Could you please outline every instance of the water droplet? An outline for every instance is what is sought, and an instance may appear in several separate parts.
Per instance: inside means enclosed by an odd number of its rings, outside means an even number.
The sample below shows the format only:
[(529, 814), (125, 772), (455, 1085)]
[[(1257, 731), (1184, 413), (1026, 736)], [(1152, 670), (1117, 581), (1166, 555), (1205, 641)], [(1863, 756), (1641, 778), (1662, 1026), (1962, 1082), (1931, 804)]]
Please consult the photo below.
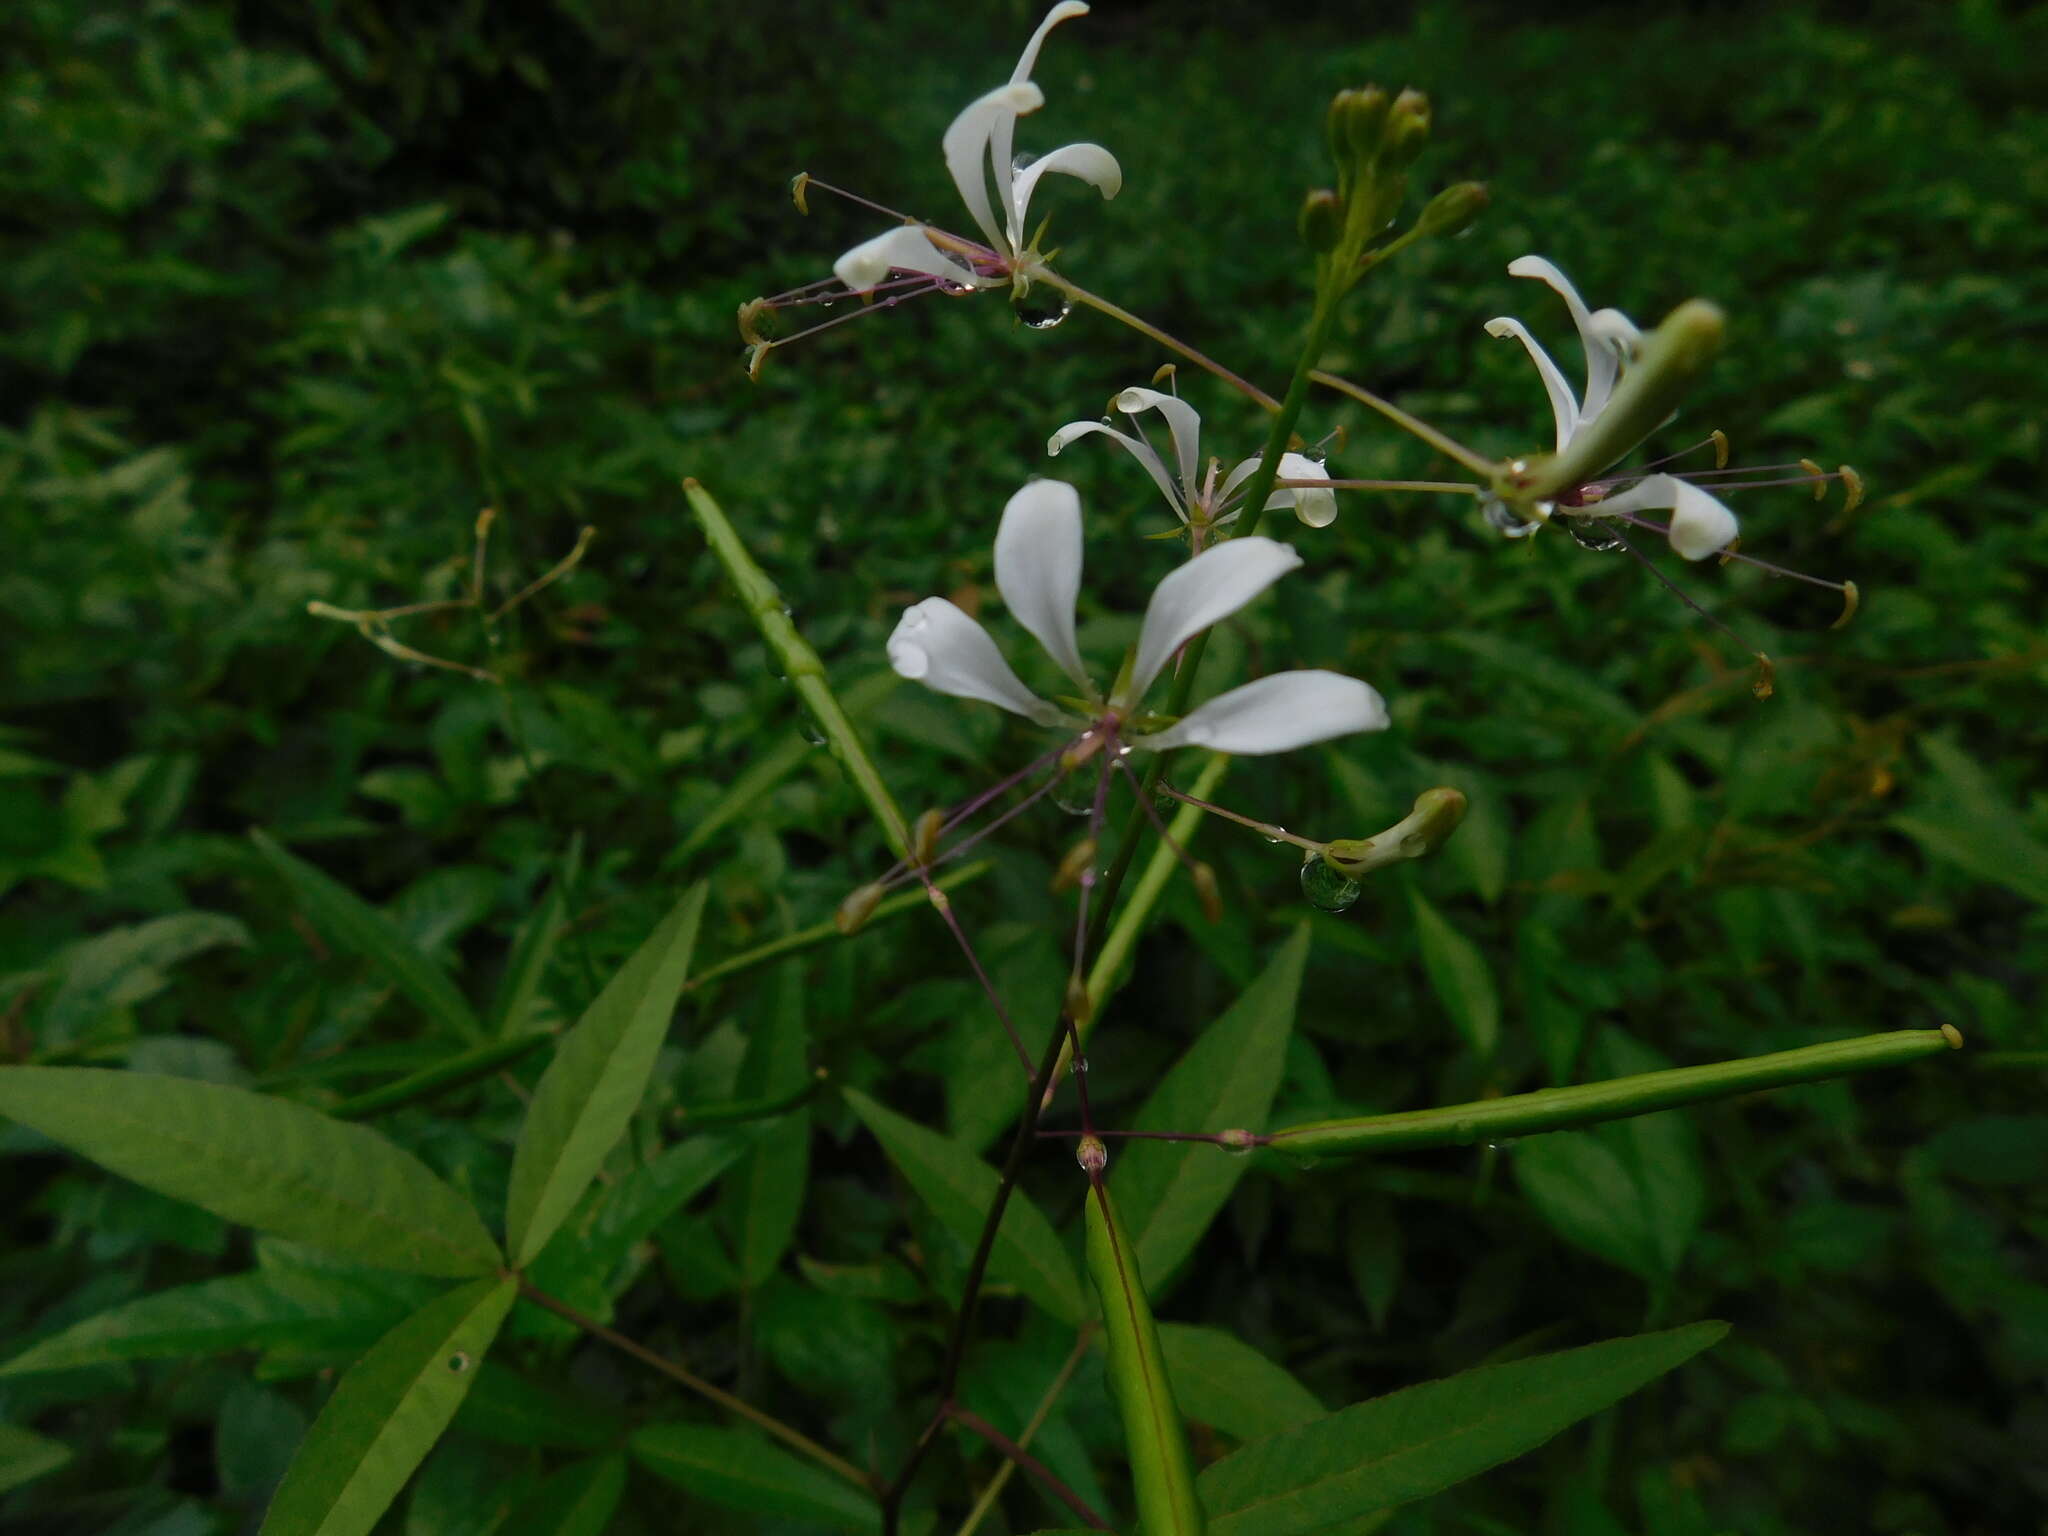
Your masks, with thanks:
[(1486, 1150), (1497, 1153), (1511, 1149), (1515, 1144), (1516, 1138), (1497, 1138), (1488, 1140), (1484, 1144)]
[(1087, 816), (1092, 814), (1095, 794), (1095, 775), (1080, 768), (1067, 772), (1051, 791), (1050, 797), (1059, 808), (1071, 815)]
[(1356, 902), (1361, 892), (1360, 882), (1334, 869), (1319, 856), (1312, 854), (1301, 866), (1300, 881), (1303, 894), (1312, 904), (1325, 911), (1343, 912)]
[(1089, 1070), (1089, 1059), (1084, 1055), (1073, 1058), (1071, 1070), (1074, 1075), (1086, 1074)]
[(1575, 541), (1583, 547), (1598, 552), (1609, 552), (1623, 547), (1624, 541), (1618, 525), (1612, 519), (1588, 518), (1572, 518), (1567, 520), (1568, 530)]
[(1027, 151), (1019, 151), (1012, 156), (1011, 167), (1013, 174), (1020, 173), (1029, 167), (1038, 158), (1034, 153)]
[(1059, 290), (1041, 285), (1027, 291), (1013, 293), (1012, 306), (1019, 321), (1028, 328), (1043, 330), (1055, 327), (1063, 321), (1071, 311), (1071, 301)]
[(822, 746), (826, 744), (826, 735), (815, 725), (807, 721), (802, 728), (802, 735), (810, 746)]
[(1283, 827), (1275, 826), (1272, 831), (1261, 834), (1268, 845), (1277, 846), (1283, 843), (1286, 839), (1282, 835), (1287, 830)]
[(1526, 537), (1535, 532), (1541, 524), (1524, 518), (1521, 513), (1499, 497), (1489, 496), (1483, 499), (1481, 505), (1482, 514), (1490, 527), (1504, 536), (1513, 539)]

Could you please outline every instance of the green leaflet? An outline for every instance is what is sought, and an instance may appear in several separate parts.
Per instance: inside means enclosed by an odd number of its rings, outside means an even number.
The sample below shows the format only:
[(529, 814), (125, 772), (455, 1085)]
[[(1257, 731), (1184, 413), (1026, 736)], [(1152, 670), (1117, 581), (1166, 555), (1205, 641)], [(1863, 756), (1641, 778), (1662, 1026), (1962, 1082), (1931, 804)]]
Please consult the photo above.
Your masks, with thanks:
[[(1209, 1132), (1238, 1128), (1262, 1130), (1279, 1084), (1309, 946), (1309, 929), (1299, 927), (1223, 1017), (1201, 1033), (1155, 1089), (1132, 1122), (1134, 1129)], [(1136, 1253), (1154, 1296), (1163, 1295), (1247, 1169), (1247, 1158), (1216, 1147), (1136, 1139), (1120, 1142), (1109, 1176), (1121, 1208), (1129, 1213)]]
[(1500, 1009), (1498, 994), (1488, 963), (1478, 946), (1440, 914), (1411, 883), (1409, 893), (1420, 955), (1431, 985), (1466, 1044), (1482, 1061), (1492, 1056), (1499, 1033)]
[(689, 967), (707, 890), (701, 884), (692, 888), (612, 979), (558, 1045), (555, 1056), (536, 1089), (514, 1153), (507, 1207), (507, 1239), (515, 1268), (532, 1261), (577, 1201), (638, 1107)]
[(1202, 1536), (1205, 1526), (1202, 1501), (1197, 1497), (1186, 1434), (1145, 1290), (1135, 1248), (1120, 1223), (1108, 1188), (1097, 1182), (1091, 1189), (1086, 1212), (1088, 1269), (1102, 1308), (1110, 1387), (1122, 1418), (1140, 1521), (1147, 1536)]
[(500, 1536), (602, 1536), (624, 1494), (627, 1467), (623, 1456), (614, 1455), (570, 1464), (548, 1478), (503, 1527)]
[[(960, 1143), (899, 1116), (855, 1089), (843, 1090), (847, 1103), (875, 1135), (894, 1164), (945, 1227), (970, 1249), (977, 1241), (999, 1183), (998, 1173)], [(988, 1261), (991, 1275), (1015, 1286), (1053, 1316), (1076, 1327), (1084, 1320), (1086, 1309), (1077, 1275), (1051, 1224), (1020, 1191), (1012, 1191)]]
[(74, 1454), (69, 1446), (17, 1426), (0, 1424), (0, 1494), (64, 1466)]
[(1622, 1398), (1718, 1341), (1728, 1331), (1725, 1323), (1705, 1322), (1478, 1369), (1360, 1403), (1312, 1423), (1256, 1441), (1205, 1470), (1197, 1483), (1215, 1536), (1298, 1536), (1440, 1491), (1539, 1446), (1566, 1427)]
[(505, 972), (492, 1002), (487, 1019), (488, 1032), (495, 1037), (517, 1038), (523, 1033), (526, 1019), (563, 930), (566, 900), (564, 879), (558, 875), (550, 884), (540, 903), (519, 929)]
[(442, 1295), (400, 1323), (347, 1372), (308, 1433), (266, 1516), (261, 1536), (361, 1536), (373, 1527), (439, 1438), (469, 1390), (477, 1369), (517, 1295), (517, 1281), (506, 1276), (482, 1279)]
[(377, 1315), (373, 1298), (336, 1291), (319, 1298), (295, 1293), (264, 1272), (252, 1272), (197, 1283), (134, 1299), (83, 1320), (33, 1346), (0, 1366), (0, 1376), (67, 1370), (129, 1360), (200, 1356), (285, 1342), (323, 1344), (347, 1342), (363, 1332), (363, 1319)]
[(1159, 1340), (1175, 1396), (1188, 1420), (1208, 1425), (1240, 1441), (1250, 1441), (1325, 1416), (1323, 1404), (1289, 1372), (1234, 1335), (1216, 1328), (1165, 1323), (1158, 1325)]
[(649, 1471), (716, 1505), (749, 1513), (862, 1533), (880, 1531), (879, 1505), (843, 1480), (744, 1431), (693, 1424), (670, 1423), (647, 1426), (632, 1436), (631, 1453)]
[(157, 1191), (196, 1204), (224, 1218), (386, 1268), (454, 1279), (497, 1269), (502, 1255), (471, 1206), (416, 1158), (368, 1127), (340, 1123), (306, 1107), (211, 1082), (100, 1069), (0, 1067), (0, 1111), (115, 1172)]
[(465, 999), (443, 970), (426, 957), (389, 918), (307, 861), (299, 859), (258, 828), (248, 834), (264, 858), (285, 881), (311, 921), (325, 937), (378, 967), (395, 986), (409, 997), (431, 1018), (472, 1041), (482, 1039), (482, 1028)]

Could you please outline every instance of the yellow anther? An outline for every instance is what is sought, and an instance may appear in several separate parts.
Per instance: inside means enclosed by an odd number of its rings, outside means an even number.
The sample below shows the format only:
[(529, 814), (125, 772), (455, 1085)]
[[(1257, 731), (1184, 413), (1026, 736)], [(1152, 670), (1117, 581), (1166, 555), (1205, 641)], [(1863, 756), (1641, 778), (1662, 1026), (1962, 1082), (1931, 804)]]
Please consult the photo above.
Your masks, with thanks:
[(770, 307), (764, 298), (757, 297), (744, 302), (738, 307), (737, 316), (738, 328), (743, 340), (750, 346), (764, 345), (766, 340), (761, 334), (756, 322)]
[(847, 896), (838, 907), (834, 919), (835, 926), (842, 935), (851, 935), (857, 932), (867, 923), (883, 896), (883, 888), (877, 883), (872, 882), (858, 888)]
[(1842, 582), (1842, 589), (1844, 606), (1838, 618), (1829, 627), (1836, 630), (1844, 628), (1857, 613), (1860, 603), (1860, 590), (1853, 580)]
[(1718, 470), (1726, 468), (1730, 457), (1730, 441), (1727, 434), (1719, 429), (1715, 429), (1709, 434), (1715, 450), (1715, 468)]
[(1078, 842), (1063, 858), (1054, 875), (1051, 886), (1054, 892), (1064, 891), (1077, 883), (1090, 867), (1097, 853), (1097, 842), (1093, 837), (1087, 837)]
[(1719, 564), (1726, 565), (1739, 549), (1741, 541), (1739, 536), (1723, 547), (1719, 554)]
[(1842, 516), (1853, 513), (1862, 502), (1865, 492), (1864, 482), (1856, 470), (1846, 464), (1839, 467), (1837, 472), (1845, 487), (1845, 501)]
[(1775, 665), (1765, 653), (1755, 652), (1755, 658), (1757, 669), (1751, 690), (1757, 700), (1766, 700), (1772, 697), (1775, 691)]
[(773, 343), (762, 341), (750, 345), (747, 350), (746, 372), (750, 381), (758, 381), (765, 359), (772, 347)]
[(1064, 1006), (1067, 1017), (1078, 1026), (1084, 1026), (1092, 1020), (1094, 1003), (1085, 983), (1080, 976), (1071, 976), (1068, 982), (1065, 994)]
[(1964, 1044), (1964, 1038), (1959, 1030), (1951, 1023), (1945, 1023), (1938, 1027), (1951, 1048), (1960, 1050)]
[(1215, 872), (1208, 863), (1199, 861), (1192, 866), (1191, 878), (1206, 920), (1213, 923), (1220, 921), (1222, 914), (1222, 905)]
[(792, 178), (790, 190), (793, 201), (800, 214), (809, 215), (806, 197), (807, 188), (812, 178), (809, 172), (801, 172)]
[(1155, 370), (1150, 383), (1155, 387), (1165, 384), (1177, 391), (1176, 379), (1177, 365), (1170, 363), (1165, 363)]
[(1824, 500), (1827, 493), (1827, 475), (1818, 462), (1808, 458), (1803, 458), (1799, 461), (1799, 467), (1814, 478), (1814, 497), (1816, 501)]
[(912, 829), (911, 840), (913, 856), (919, 865), (929, 866), (937, 854), (937, 843), (945, 821), (944, 813), (937, 809), (928, 809), (918, 817)]

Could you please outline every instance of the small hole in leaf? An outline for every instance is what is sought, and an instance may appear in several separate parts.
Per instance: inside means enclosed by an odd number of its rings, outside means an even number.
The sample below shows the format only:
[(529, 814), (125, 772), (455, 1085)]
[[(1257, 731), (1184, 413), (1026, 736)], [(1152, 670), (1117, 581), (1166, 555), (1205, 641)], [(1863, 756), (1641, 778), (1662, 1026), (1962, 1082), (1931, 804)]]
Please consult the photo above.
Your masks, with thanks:
[(448, 1369), (453, 1374), (462, 1374), (470, 1368), (471, 1358), (465, 1353), (458, 1352), (452, 1355), (447, 1362)]

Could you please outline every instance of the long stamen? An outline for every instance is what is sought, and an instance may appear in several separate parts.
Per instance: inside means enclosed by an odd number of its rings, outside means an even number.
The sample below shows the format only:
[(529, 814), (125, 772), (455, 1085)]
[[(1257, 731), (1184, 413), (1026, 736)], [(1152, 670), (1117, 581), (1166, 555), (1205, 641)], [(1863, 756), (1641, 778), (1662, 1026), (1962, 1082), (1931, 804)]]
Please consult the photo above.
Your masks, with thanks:
[(1348, 396), (1373, 409), (1449, 457), (1491, 480), (1499, 466), (1479, 453), (1466, 447), (1387, 400), (1339, 376), (1317, 369), (1309, 373), (1311, 379)]
[[(1773, 575), (1791, 579), (1847, 595), (1856, 586), (1853, 581), (1833, 581), (1777, 565), (1740, 552), (1731, 548), (1719, 552), (1719, 559), (1737, 561), (1763, 570)], [(1621, 513), (1610, 519), (1668, 536), (1669, 526), (1633, 513)]]
[(1260, 821), (1182, 792), (1162, 778), (1158, 782), (1156, 787), (1176, 800), (1244, 826), (1258, 832), (1272, 841), (1285, 842), (1319, 854), (1325, 850), (1326, 844), (1291, 833), (1279, 825)]
[(1623, 536), (1615, 533), (1620, 546), (1687, 607), (1752, 655), (1757, 665), (1757, 673), (1752, 682), (1752, 692), (1759, 700), (1769, 698), (1774, 691), (1775, 667), (1767, 654), (1748, 645), (1746, 641), (1724, 622), (1707, 610), (1660, 570), (1653, 561)]
[(1464, 482), (1444, 482), (1420, 480), (1328, 479), (1300, 479), (1280, 477), (1274, 480), (1275, 487), (1427, 492), (1479, 496), (1484, 494), (1483, 489)]
[[(1055, 776), (1039, 786), (1022, 800), (968, 836), (935, 854), (927, 867), (934, 868), (958, 859), (1047, 795), (1058, 781)], [(906, 884), (916, 871), (901, 872), (900, 864), (897, 870), (875, 882), (884, 892)]]
[(1726, 433), (1716, 429), (1708, 437), (1677, 451), (1646, 463), (1642, 468), (1654, 469), (1690, 456), (1703, 448), (1714, 448), (1716, 459), (1715, 471), (1719, 471), (1727, 465), (1729, 441)]
[(1192, 879), (1200, 880), (1199, 864), (1172, 835), (1149, 795), (1145, 793), (1142, 780), (1121, 756), (1123, 749), (1120, 743), (1113, 746), (1118, 755), (1116, 766), (1130, 782), (1135, 797), (1162, 842), (1174, 855)]
[(950, 899), (929, 878), (927, 871), (921, 869), (919, 873), (931, 902), (955, 938), (1017, 1053), (1028, 1081), (1035, 1076), (1035, 1064), (1002, 1003), (1000, 997), (986, 973), (972, 945), (952, 909)]
[[(906, 224), (919, 224), (920, 220), (824, 181), (805, 171), (791, 183), (800, 196), (811, 188), (824, 191)], [(799, 210), (808, 211), (799, 201)]]

